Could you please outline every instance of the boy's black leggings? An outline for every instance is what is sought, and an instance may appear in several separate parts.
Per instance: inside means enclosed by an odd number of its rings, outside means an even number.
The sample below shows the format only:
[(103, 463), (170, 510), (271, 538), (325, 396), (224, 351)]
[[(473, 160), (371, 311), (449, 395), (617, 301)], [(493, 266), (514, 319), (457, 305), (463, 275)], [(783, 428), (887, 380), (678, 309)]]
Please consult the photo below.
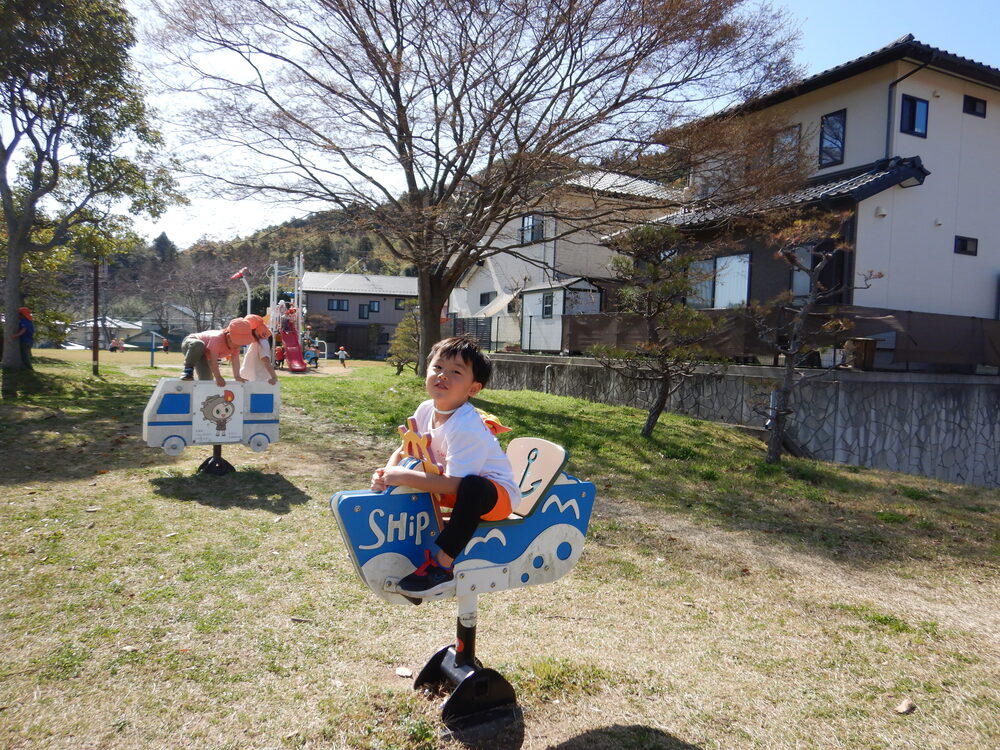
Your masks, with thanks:
[(496, 505), (498, 498), (496, 487), (490, 480), (478, 475), (468, 475), (460, 481), (453, 510), (449, 521), (445, 524), (437, 543), (444, 552), (453, 558), (458, 556), (471, 539), (483, 515), (489, 513)]

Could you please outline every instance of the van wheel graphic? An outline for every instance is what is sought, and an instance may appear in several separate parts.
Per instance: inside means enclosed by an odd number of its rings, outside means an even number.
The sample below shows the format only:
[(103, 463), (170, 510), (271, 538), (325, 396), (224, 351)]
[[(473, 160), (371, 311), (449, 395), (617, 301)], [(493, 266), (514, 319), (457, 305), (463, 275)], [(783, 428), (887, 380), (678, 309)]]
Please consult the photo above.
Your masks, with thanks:
[(248, 445), (254, 452), (261, 452), (267, 449), (270, 441), (267, 436), (261, 433), (256, 433), (248, 441)]
[(177, 456), (181, 454), (186, 446), (186, 442), (179, 436), (173, 435), (165, 439), (162, 444), (162, 448), (167, 455), (172, 456)]

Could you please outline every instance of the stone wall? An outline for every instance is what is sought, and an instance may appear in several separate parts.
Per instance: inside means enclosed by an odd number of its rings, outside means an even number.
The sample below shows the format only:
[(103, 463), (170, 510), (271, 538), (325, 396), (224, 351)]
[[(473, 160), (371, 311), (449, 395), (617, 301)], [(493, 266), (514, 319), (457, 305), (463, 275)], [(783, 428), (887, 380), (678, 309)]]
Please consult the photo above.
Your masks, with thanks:
[[(928, 476), (955, 482), (994, 487), (1000, 486), (1000, 377), (871, 372), (836, 370), (811, 379), (793, 393), (789, 434), (812, 458)], [(527, 389), (646, 409), (653, 396), (652, 386), (620, 377), (592, 359), (496, 354), (492, 388)], [(734, 366), (722, 372), (707, 370), (678, 390), (667, 407), (671, 411), (708, 420), (761, 427), (769, 394), (781, 373), (778, 368)]]

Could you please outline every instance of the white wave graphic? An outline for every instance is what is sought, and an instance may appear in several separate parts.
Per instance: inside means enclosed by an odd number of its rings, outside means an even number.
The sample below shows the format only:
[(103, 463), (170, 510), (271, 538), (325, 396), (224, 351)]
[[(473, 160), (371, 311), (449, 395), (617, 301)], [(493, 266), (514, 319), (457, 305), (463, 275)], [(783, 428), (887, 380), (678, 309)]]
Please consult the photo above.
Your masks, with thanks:
[(561, 513), (571, 508), (576, 515), (577, 519), (581, 519), (581, 513), (575, 497), (564, 502), (555, 495), (550, 495), (543, 505), (541, 511), (543, 514), (550, 505), (555, 504)]
[(475, 546), (480, 543), (486, 543), (493, 539), (498, 539), (504, 547), (508, 544), (505, 536), (498, 528), (493, 528), (484, 536), (475, 537), (470, 540), (465, 549), (466, 555)]

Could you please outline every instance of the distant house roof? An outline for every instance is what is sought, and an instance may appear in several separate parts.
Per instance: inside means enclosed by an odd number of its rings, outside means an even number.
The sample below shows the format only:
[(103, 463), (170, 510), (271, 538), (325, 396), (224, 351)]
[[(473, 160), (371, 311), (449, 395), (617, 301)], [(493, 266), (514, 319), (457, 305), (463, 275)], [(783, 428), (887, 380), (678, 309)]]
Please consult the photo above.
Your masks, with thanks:
[(586, 289), (590, 290), (595, 288), (592, 284), (582, 277), (571, 277), (563, 279), (553, 280), (521, 289), (521, 293), (529, 293), (541, 291), (546, 291), (559, 288), (573, 289), (576, 284), (583, 284), (587, 286), (579, 287), (578, 290)]
[(919, 156), (906, 158), (896, 157), (882, 160), (856, 168), (812, 179), (801, 189), (769, 198), (759, 202), (731, 204), (707, 207), (702, 206), (669, 214), (660, 218), (656, 222), (682, 228), (697, 228), (719, 223), (732, 218), (751, 215), (776, 209), (836, 202), (847, 199), (860, 202), (889, 188), (910, 181), (914, 185), (923, 183), (925, 177), (931, 173), (923, 166)]
[(307, 272), (303, 274), (302, 289), (306, 292), (383, 295), (416, 297), (418, 293), (416, 277), (336, 273)]
[(606, 194), (622, 195), (668, 201), (680, 201), (682, 197), (682, 191), (656, 182), (624, 174), (597, 170), (592, 170), (571, 174), (563, 180), (566, 184)]
[[(98, 326), (105, 328), (114, 328), (124, 330), (142, 330), (141, 326), (137, 324), (105, 316), (98, 319)], [(70, 328), (84, 328), (93, 327), (94, 323), (94, 318), (71, 322)]]
[(899, 60), (909, 60), (993, 87), (1000, 88), (1000, 69), (945, 51), (917, 41), (912, 34), (907, 34), (878, 50), (776, 90), (758, 99), (736, 108), (736, 112), (746, 109), (753, 111), (777, 104), (846, 79), (888, 63)]

